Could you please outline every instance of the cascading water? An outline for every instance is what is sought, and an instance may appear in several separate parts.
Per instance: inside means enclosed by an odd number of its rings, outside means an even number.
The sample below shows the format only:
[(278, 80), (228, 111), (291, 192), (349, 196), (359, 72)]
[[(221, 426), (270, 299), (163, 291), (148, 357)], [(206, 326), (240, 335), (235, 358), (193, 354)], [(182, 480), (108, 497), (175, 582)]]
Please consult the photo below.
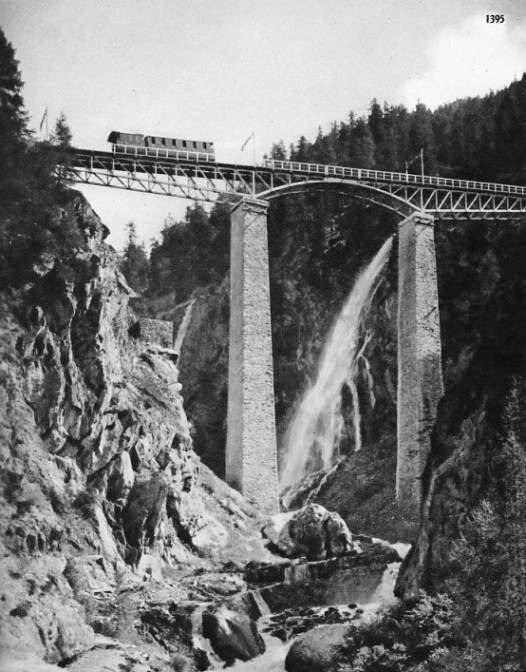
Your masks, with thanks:
[(183, 318), (178, 329), (173, 348), (178, 353), (180, 353), (184, 340), (190, 324), (192, 313), (193, 306), (195, 302), (195, 299), (192, 299), (188, 304), (185, 311)]
[[(293, 640), (283, 642), (275, 637), (270, 635), (262, 629), (262, 634), (267, 648), (265, 653), (247, 662), (237, 661), (230, 669), (234, 672), (285, 672), (285, 658)], [(393, 592), (401, 563), (389, 563), (371, 598), (365, 602), (357, 602), (360, 609), (360, 616), (358, 620), (355, 615), (352, 621), (354, 626), (369, 622), (375, 618), (382, 607), (394, 603), (396, 599)], [(402, 559), (406, 555), (411, 545), (401, 543), (393, 544)], [(334, 603), (344, 610), (348, 609), (347, 604)], [(390, 546), (385, 542), (376, 538), (375, 541)]]
[(316, 381), (306, 392), (296, 411), (286, 436), (284, 467), (281, 474), (281, 485), (290, 485), (303, 477), (311, 470), (319, 469), (320, 462), (324, 471), (329, 470), (333, 464), (334, 452), (338, 448), (344, 425), (341, 409), (341, 395), (343, 387), (346, 383), (353, 397), (355, 449), (359, 450), (361, 446), (360, 419), (355, 379), (357, 367), (360, 326), (364, 313), (369, 306), (378, 286), (378, 277), (389, 256), (393, 238), (389, 238), (371, 262), (359, 275), (352, 290), (331, 330), (321, 357)]

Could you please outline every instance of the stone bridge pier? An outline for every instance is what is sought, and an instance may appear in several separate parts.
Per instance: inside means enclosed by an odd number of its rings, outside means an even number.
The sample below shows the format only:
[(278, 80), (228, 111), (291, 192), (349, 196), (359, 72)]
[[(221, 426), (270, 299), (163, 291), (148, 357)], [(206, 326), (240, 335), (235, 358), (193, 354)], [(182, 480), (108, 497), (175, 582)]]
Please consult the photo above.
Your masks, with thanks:
[[(267, 201), (246, 198), (232, 210), (229, 379), (227, 424), (226, 481), (264, 514), (279, 512), (277, 454), (275, 422), (267, 228)], [(437, 404), (443, 394), (440, 327), (433, 217), (424, 213), (414, 213), (399, 224), (398, 371), (398, 443), (396, 485), (396, 497), (402, 511), (416, 522), (419, 518), (422, 495), (422, 477), (430, 449), (430, 434), (435, 421)]]
[(430, 434), (435, 421), (437, 404), (443, 394), (441, 346), (436, 260), (434, 236), (434, 220), (432, 216), (424, 213), (414, 213), (399, 224), (398, 345), (398, 443), (396, 485), (396, 496), (399, 505), (406, 514), (418, 522), (422, 497), (422, 476), (430, 450)]
[(279, 512), (277, 450), (276, 439), (272, 348), (267, 225), (267, 202), (254, 199), (244, 199), (232, 210), (231, 255), (230, 327), (226, 465), (226, 481), (264, 514), (273, 514)]

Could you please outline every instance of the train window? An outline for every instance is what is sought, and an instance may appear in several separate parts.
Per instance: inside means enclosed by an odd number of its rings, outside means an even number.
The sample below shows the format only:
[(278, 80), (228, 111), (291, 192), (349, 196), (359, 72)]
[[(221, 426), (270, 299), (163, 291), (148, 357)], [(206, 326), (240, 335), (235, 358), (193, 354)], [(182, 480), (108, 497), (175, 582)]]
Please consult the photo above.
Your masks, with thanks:
[(176, 146), (176, 142), (175, 139), (172, 139), (172, 146), (174, 147)]
[(187, 144), (186, 140), (183, 140), (182, 142), (183, 144), (183, 146), (186, 150)]
[(193, 148), (195, 149), (197, 148), (197, 144), (194, 140), (193, 142)]
[(162, 138), (162, 145), (164, 146), (166, 145), (166, 141), (165, 138)]

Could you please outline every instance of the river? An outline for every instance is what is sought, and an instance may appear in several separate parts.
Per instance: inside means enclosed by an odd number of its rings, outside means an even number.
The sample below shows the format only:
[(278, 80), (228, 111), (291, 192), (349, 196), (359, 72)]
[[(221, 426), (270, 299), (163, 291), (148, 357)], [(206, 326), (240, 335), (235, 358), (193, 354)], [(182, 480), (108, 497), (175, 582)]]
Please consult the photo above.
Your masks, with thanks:
[[(266, 652), (249, 661), (238, 661), (229, 669), (233, 672), (285, 672), (285, 658), (293, 640), (283, 643), (280, 639), (271, 636), (267, 633), (262, 632), (266, 647)], [(353, 620), (353, 625), (370, 621), (376, 616), (380, 608), (396, 601), (393, 593), (399, 569), (401, 563), (391, 563), (384, 572), (376, 590), (370, 601), (365, 604), (358, 605), (363, 611), (359, 620)], [(410, 545), (398, 543), (394, 545), (403, 558), (409, 550)], [(269, 620), (264, 618), (257, 623), (261, 632)], [(341, 605), (342, 609), (348, 605)]]

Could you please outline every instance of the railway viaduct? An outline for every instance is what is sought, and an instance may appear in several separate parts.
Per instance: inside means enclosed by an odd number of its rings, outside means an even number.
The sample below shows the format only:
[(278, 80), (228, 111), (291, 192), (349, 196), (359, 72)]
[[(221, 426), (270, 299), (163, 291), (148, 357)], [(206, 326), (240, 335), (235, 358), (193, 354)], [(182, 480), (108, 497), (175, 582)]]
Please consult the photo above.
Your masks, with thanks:
[(156, 156), (137, 156), (129, 146), (124, 155), (75, 149), (70, 160), (73, 179), (80, 182), (214, 202), (220, 192), (234, 194), (239, 198), (232, 211), (231, 262), (231, 300), (226, 469), (228, 482), (264, 513), (270, 514), (279, 512), (277, 456), (275, 423), (267, 230), (268, 200), (293, 193), (331, 190), (371, 202), (395, 212), (399, 218), (398, 381), (398, 436), (396, 490), (398, 504), (410, 516), (417, 518), (422, 498), (422, 476), (430, 448), (430, 433), (436, 417), (437, 404), (443, 393), (440, 326), (434, 235), (435, 219), (508, 219), (526, 215), (526, 187), (341, 167), (280, 161), (265, 161), (262, 167), (188, 162), (165, 158), (159, 149)]

